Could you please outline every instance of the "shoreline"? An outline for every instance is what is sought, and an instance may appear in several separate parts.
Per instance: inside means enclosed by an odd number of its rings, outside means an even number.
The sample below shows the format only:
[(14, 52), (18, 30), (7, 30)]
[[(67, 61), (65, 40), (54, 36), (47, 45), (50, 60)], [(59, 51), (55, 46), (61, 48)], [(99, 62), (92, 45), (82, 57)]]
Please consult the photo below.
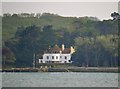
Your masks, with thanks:
[(66, 68), (14, 68), (4, 69), (0, 69), (0, 72), (105, 72), (110, 73), (108, 72), (113, 73), (120, 73), (120, 71), (118, 67), (70, 67)]

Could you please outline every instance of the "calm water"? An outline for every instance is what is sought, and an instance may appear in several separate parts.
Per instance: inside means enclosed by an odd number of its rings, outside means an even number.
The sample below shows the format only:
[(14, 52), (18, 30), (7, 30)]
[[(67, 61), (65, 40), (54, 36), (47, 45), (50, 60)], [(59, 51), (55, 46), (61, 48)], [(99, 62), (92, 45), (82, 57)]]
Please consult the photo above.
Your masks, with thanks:
[(60, 72), (56, 73), (58, 72), (46, 73), (37, 72), (35, 73), (3, 73), (2, 76), (2, 86), (5, 87), (118, 87), (118, 73), (82, 73), (78, 72), (80, 73), (70, 72)]

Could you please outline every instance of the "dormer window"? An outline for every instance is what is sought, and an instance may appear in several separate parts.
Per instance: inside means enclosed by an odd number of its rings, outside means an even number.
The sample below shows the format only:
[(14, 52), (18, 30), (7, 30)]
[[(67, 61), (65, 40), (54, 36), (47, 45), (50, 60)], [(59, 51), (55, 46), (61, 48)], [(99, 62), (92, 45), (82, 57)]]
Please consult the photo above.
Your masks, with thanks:
[(62, 51), (59, 52), (62, 53)]

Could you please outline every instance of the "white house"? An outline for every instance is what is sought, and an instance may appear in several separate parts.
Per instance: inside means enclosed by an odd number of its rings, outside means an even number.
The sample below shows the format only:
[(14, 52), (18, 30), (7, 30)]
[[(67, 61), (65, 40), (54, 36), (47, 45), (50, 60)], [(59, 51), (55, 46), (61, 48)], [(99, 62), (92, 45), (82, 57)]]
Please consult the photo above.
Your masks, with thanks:
[(49, 47), (44, 53), (43, 55), (43, 59), (39, 59), (39, 63), (72, 63), (71, 60), (71, 56), (75, 51), (73, 47), (72, 46), (69, 48), (65, 48), (64, 44), (63, 43), (61, 48), (60, 49), (58, 45), (56, 45), (52, 48)]

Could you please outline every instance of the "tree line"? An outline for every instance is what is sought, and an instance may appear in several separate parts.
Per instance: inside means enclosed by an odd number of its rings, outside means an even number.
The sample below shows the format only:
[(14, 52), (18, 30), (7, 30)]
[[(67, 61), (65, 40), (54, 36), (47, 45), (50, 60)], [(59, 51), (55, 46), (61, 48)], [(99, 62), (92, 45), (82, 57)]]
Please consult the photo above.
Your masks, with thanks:
[[(13, 13), (14, 14), (9, 13), (5, 13), (4, 12), (3, 17), (12, 17), (10, 16), (15, 17), (33, 17), (40, 18), (42, 16), (49, 15), (47, 14), (52, 15), (49, 13), (42, 13), (44, 14), (40, 13), (17, 13), (19, 14)], [(57, 14), (56, 15), (57, 17)]]

